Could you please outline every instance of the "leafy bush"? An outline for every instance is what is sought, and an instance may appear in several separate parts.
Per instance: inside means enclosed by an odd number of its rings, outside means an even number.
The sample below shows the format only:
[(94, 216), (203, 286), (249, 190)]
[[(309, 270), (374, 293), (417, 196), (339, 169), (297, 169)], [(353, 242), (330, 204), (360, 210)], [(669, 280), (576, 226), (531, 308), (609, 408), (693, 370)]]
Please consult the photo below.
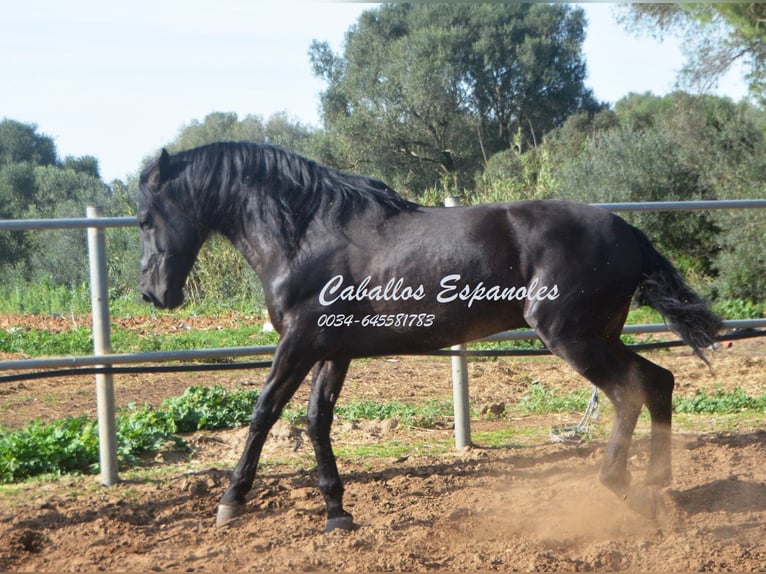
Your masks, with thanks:
[(674, 409), (677, 413), (700, 414), (732, 414), (748, 410), (766, 411), (766, 393), (756, 397), (749, 396), (744, 389), (738, 387), (730, 392), (726, 392), (719, 388), (710, 393), (703, 389), (697, 389), (693, 398), (675, 398), (674, 403)]
[(206, 429), (211, 430), (225, 428), (234, 428), (243, 424), (250, 420), (254, 404), (258, 398), (258, 390), (251, 390), (227, 391), (224, 387), (216, 385), (211, 387), (203, 386), (193, 386), (188, 388), (182, 396), (164, 400), (161, 408), (173, 422), (175, 432), (189, 432)]
[[(227, 391), (221, 386), (209, 387), (191, 387), (181, 397), (164, 400), (159, 410), (147, 405), (131, 405), (118, 414), (116, 421), (118, 459), (125, 465), (135, 464), (142, 453), (158, 451), (170, 442), (176, 448), (185, 448), (185, 441), (174, 433), (205, 429), (234, 428), (248, 421), (258, 391), (249, 390)], [(91, 473), (97, 471), (99, 459), (98, 430), (97, 422), (86, 417), (68, 418), (51, 422), (32, 421), (26, 428), (18, 430), (0, 429), (0, 483), (16, 482), (40, 474)]]
[(712, 306), (714, 311), (725, 319), (729, 320), (746, 319), (763, 317), (766, 313), (766, 304), (755, 304), (748, 300), (734, 299), (719, 300)]
[(169, 412), (155, 409), (147, 404), (139, 406), (132, 404), (116, 419), (117, 449), (118, 459), (128, 463), (137, 463), (136, 455), (161, 450), (163, 446), (170, 442), (177, 448), (183, 449), (186, 445), (182, 438), (173, 435), (177, 427)]
[(452, 401), (429, 400), (420, 406), (415, 406), (396, 402), (388, 403), (381, 403), (369, 400), (336, 406), (336, 413), (338, 417), (352, 421), (375, 419), (379, 420), (388, 419), (396, 419), (406, 426), (418, 426), (429, 427), (434, 426), (436, 421), (447, 416), (452, 416), (453, 410)]
[(0, 330), (0, 351), (8, 353), (21, 353), (29, 355), (47, 356), (66, 355), (87, 355), (93, 352), (91, 329), (84, 327), (78, 327), (59, 334), (44, 330), (30, 329)]
[(766, 302), (766, 251), (763, 247), (766, 240), (766, 213), (763, 209), (754, 210), (750, 209), (721, 215), (720, 218), (725, 231), (721, 239), (722, 248), (717, 257), (716, 264), (720, 274), (714, 285), (718, 297), (747, 300), (755, 302)]
[(69, 418), (49, 423), (34, 420), (26, 428), (16, 431), (5, 431), (0, 428), (0, 483), (7, 483), (19, 481), (36, 475), (45, 474), (83, 473), (92, 472), (99, 459), (98, 450), (98, 432), (96, 422), (83, 417)]
[[(220, 386), (191, 386), (181, 396), (164, 400), (159, 408), (133, 404), (122, 410), (116, 418), (118, 461), (126, 467), (139, 463), (138, 455), (158, 451), (170, 445), (176, 449), (186, 449), (186, 443), (177, 433), (238, 427), (250, 421), (252, 409), (259, 396), (257, 391), (243, 389), (228, 391)], [(21, 430), (0, 429), (0, 484), (16, 482), (41, 474), (93, 473), (98, 471), (99, 455), (97, 422), (86, 417), (71, 418), (50, 422), (34, 421)], [(418, 407), (399, 403), (380, 404), (369, 400), (337, 407), (337, 415), (350, 420), (396, 418), (406, 425), (433, 426), (436, 421), (452, 414), (452, 401), (431, 400)], [(293, 420), (306, 413), (301, 409), (295, 409), (282, 415)]]

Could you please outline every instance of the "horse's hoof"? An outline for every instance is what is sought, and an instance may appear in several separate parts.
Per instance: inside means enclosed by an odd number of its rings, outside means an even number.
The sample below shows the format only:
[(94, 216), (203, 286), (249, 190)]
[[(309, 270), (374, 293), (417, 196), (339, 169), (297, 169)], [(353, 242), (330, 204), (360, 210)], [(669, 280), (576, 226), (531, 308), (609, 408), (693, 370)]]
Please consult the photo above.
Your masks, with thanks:
[(353, 517), (349, 514), (347, 515), (341, 516), (333, 518), (329, 518), (328, 517), (324, 531), (326, 534), (335, 530), (344, 530), (348, 531), (353, 530), (355, 526), (353, 522)]
[(628, 507), (648, 518), (663, 521), (667, 516), (667, 509), (661, 492), (655, 488), (643, 486), (630, 487), (626, 499)]
[(216, 526), (219, 527), (225, 526), (229, 524), (244, 513), (245, 508), (244, 504), (231, 505), (223, 504), (219, 504), (217, 511)]

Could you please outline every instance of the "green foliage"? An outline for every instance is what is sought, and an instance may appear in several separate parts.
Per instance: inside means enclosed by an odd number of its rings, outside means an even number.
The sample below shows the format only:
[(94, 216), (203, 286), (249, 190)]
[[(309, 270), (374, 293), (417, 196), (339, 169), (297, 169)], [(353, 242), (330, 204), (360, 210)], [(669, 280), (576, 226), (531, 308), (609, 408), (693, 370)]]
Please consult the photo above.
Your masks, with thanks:
[(220, 386), (193, 386), (188, 388), (181, 397), (164, 400), (161, 407), (174, 422), (176, 432), (189, 432), (197, 430), (225, 428), (235, 428), (250, 420), (253, 408), (258, 396), (258, 390), (243, 390), (231, 392)]
[[(437, 4), (386, 4), (365, 12), (350, 31), (342, 54), (336, 55), (327, 44), (314, 43), (309, 54), (315, 73), (328, 83), (322, 97), (323, 130), (313, 130), (281, 113), (266, 119), (217, 111), (183, 126), (169, 148), (175, 150), (224, 139), (247, 139), (279, 144), (342, 169), (377, 176), (428, 204), (442, 204), (445, 194), (460, 196), (465, 204), (524, 199), (568, 198), (587, 202), (762, 198), (766, 169), (766, 111), (750, 103), (680, 92), (661, 97), (648, 93), (627, 95), (607, 110), (595, 102), (584, 84), (585, 67), (581, 52), (585, 23), (581, 9), (567, 5)], [(135, 214), (139, 177), (104, 184), (94, 156), (58, 158), (54, 140), (31, 125), (4, 118), (0, 123), (0, 219), (82, 217), (86, 204), (102, 204), (108, 216)], [(761, 210), (708, 212), (640, 213), (624, 217), (645, 231), (699, 291), (714, 300), (766, 301), (766, 215)], [(0, 311), (82, 315), (90, 310), (88, 294), (79, 287), (88, 280), (85, 235), (80, 229), (26, 232), (0, 231)], [(202, 308), (260, 313), (264, 305), (262, 285), (245, 260), (225, 241), (217, 237), (205, 245), (187, 283), (185, 311)], [(711, 39), (753, 55), (762, 41), (763, 31), (753, 25), (763, 9), (746, 4), (729, 7), (711, 6), (639, 5), (660, 23), (708, 21), (695, 32), (725, 31)], [(110, 294), (113, 310), (133, 314), (140, 303), (136, 285), (141, 250), (135, 228), (107, 230)], [(753, 76), (752, 85), (762, 92), (763, 78)], [(752, 69), (762, 75), (762, 62)]]
[(375, 419), (379, 420), (388, 419), (396, 419), (406, 426), (432, 427), (438, 421), (453, 414), (452, 401), (428, 400), (422, 405), (415, 406), (396, 402), (388, 403), (381, 403), (369, 400), (350, 403), (346, 405), (337, 405), (335, 413), (342, 419), (353, 421)]
[(589, 90), (584, 87), (585, 67), (580, 48), (585, 35), (583, 11), (568, 6), (544, 4), (414, 4), (388, 4), (365, 12), (347, 36), (343, 56), (335, 55), (326, 43), (315, 42), (309, 51), (315, 73), (329, 84), (321, 96), (324, 126), (336, 153), (320, 159), (341, 166), (353, 166), (418, 195), (447, 176), (455, 178), (460, 186), (469, 184), (489, 156), (511, 146), (514, 137), (520, 133), (525, 146), (531, 145), (572, 113), (584, 109), (594, 111), (598, 106)]
[(91, 472), (98, 461), (98, 432), (96, 424), (85, 417), (68, 418), (46, 424), (36, 419), (20, 431), (7, 431), (0, 428), (0, 483), (6, 483), (19, 481), (29, 477), (42, 474), (86, 473)]
[[(118, 458), (123, 468), (141, 463), (140, 455), (155, 452), (165, 448), (186, 449), (186, 443), (178, 433), (239, 427), (249, 421), (253, 407), (259, 396), (257, 391), (242, 389), (228, 391), (220, 386), (192, 386), (181, 396), (164, 400), (158, 409), (148, 405), (131, 405), (119, 412), (116, 420)], [(58, 421), (44, 422), (36, 419), (20, 430), (0, 429), (0, 483), (12, 483), (42, 474), (97, 473), (99, 459), (97, 422), (86, 417), (69, 417)], [(336, 407), (338, 417), (351, 421), (396, 418), (406, 426), (432, 427), (452, 414), (452, 400), (431, 400), (422, 405), (414, 406), (401, 403), (354, 402)], [(730, 414), (750, 410), (766, 413), (766, 394), (752, 398), (740, 387), (731, 392), (698, 390), (692, 398), (674, 398), (674, 410), (678, 413), (703, 414)], [(519, 403), (521, 412), (540, 414), (563, 412), (584, 412), (591, 397), (587, 388), (563, 395), (534, 381)], [(295, 410), (283, 415), (297, 421), (298, 415), (305, 416), (305, 411)]]
[(749, 396), (744, 389), (738, 387), (729, 393), (719, 388), (710, 393), (704, 389), (697, 389), (692, 398), (675, 398), (673, 402), (675, 412), (679, 413), (702, 414), (732, 414), (748, 410), (766, 412), (766, 393), (756, 397)]
[(538, 339), (523, 339), (519, 340), (493, 341), (487, 341), (471, 343), (470, 348), (474, 350), (540, 350), (545, 349), (544, 344)]
[(275, 114), (265, 121), (259, 116), (248, 115), (241, 119), (234, 112), (214, 112), (207, 115), (202, 121), (194, 120), (182, 127), (175, 142), (167, 147), (173, 152), (219, 141), (249, 141), (279, 145), (297, 152), (305, 151), (309, 147), (313, 131), (284, 113)]
[(214, 236), (203, 247), (198, 257), (197, 262), (187, 281), (185, 294), (188, 304), (199, 304), (204, 301), (221, 309), (237, 309), (243, 312), (255, 313), (264, 307), (263, 289), (258, 277), (243, 257), (232, 246), (229, 242), (219, 236)]
[[(226, 390), (223, 386), (190, 386), (182, 396), (165, 399), (159, 407), (132, 404), (119, 412), (116, 419), (118, 458), (122, 467), (141, 464), (140, 455), (158, 451), (164, 448), (185, 449), (187, 444), (177, 433), (238, 427), (248, 423), (259, 392), (251, 389)], [(97, 422), (86, 417), (70, 418), (49, 422), (33, 421), (21, 430), (0, 429), (0, 483), (16, 482), (41, 474), (90, 473), (97, 472), (99, 459)], [(350, 420), (397, 418), (406, 426), (432, 426), (452, 413), (451, 401), (430, 400), (418, 407), (398, 403), (382, 404), (366, 401), (337, 407), (338, 416)], [(282, 415), (296, 421), (305, 411), (294, 409)]]
[(170, 413), (161, 409), (157, 410), (147, 404), (140, 405), (130, 404), (116, 419), (117, 447), (118, 460), (128, 464), (135, 464), (139, 462), (137, 455), (161, 450), (167, 443), (171, 443), (180, 450), (186, 447), (182, 438), (173, 435), (176, 425)]
[(559, 194), (558, 183), (553, 172), (552, 157), (547, 147), (532, 148), (521, 154), (515, 147), (495, 154), (490, 158), (472, 193), (466, 199), (466, 203), (472, 204), (524, 200), (547, 199), (556, 198)]
[(45, 280), (33, 283), (28, 283), (21, 278), (17, 281), (6, 284), (0, 282), (0, 313), (6, 314), (55, 315), (82, 315), (91, 312), (91, 302), (89, 286), (85, 284), (80, 284), (73, 286), (60, 284), (50, 280)]
[[(182, 331), (169, 333), (137, 334), (116, 327), (112, 329), (111, 338), (114, 352), (125, 353), (245, 346), (274, 345), (278, 340), (278, 333), (261, 333), (260, 328), (256, 326), (233, 329), (201, 330)], [(0, 329), (0, 352), (9, 353), (21, 353), (31, 357), (38, 356), (65, 356), (90, 355), (93, 349), (91, 330), (89, 325), (82, 325), (64, 331), (54, 332), (46, 330), (17, 328), (6, 331)]]
[(727, 231), (720, 236), (721, 249), (717, 257), (716, 264), (719, 274), (714, 282), (715, 294), (718, 298), (747, 300), (753, 302), (766, 302), (766, 251), (763, 247), (766, 243), (766, 213), (762, 210), (747, 210), (747, 212), (725, 214), (721, 216), (722, 225)]
[(529, 389), (521, 398), (519, 402), (519, 408), (524, 412), (536, 414), (542, 414), (562, 412), (583, 412), (589, 403), (592, 392), (587, 388), (570, 393), (562, 396), (557, 390), (545, 387), (542, 383), (536, 381), (531, 384)]
[(766, 33), (762, 24), (766, 17), (766, 5), (759, 3), (722, 2), (718, 3), (631, 3), (622, 17), (622, 22), (634, 30), (646, 31), (658, 37), (669, 32), (682, 35), (687, 61), (680, 74), (680, 79), (684, 85), (696, 91), (704, 91), (715, 85), (734, 65), (742, 65), (746, 72), (745, 78), (749, 85), (751, 95), (763, 102), (766, 97), (766, 63), (762, 55), (766, 46)]
[[(702, 178), (702, 174), (687, 162), (681, 150), (667, 133), (656, 131), (637, 131), (631, 128), (622, 128), (610, 131), (593, 140), (583, 153), (561, 166), (558, 175), (561, 186), (569, 198), (587, 202), (623, 202), (710, 199), (712, 194)], [(655, 243), (660, 250), (676, 262), (686, 274), (692, 270), (699, 274), (709, 274), (713, 266), (713, 257), (717, 250), (718, 229), (709, 214), (703, 212), (669, 213), (655, 213), (624, 214), (626, 219), (643, 230)]]
[(6, 353), (18, 353), (30, 356), (75, 356), (92, 354), (93, 348), (91, 329), (87, 327), (78, 327), (62, 333), (54, 333), (46, 330), (28, 329), (13, 329), (9, 331), (0, 330), (0, 351)]
[(54, 141), (51, 137), (37, 133), (37, 126), (33, 124), (26, 124), (10, 119), (3, 119), (0, 123), (0, 166), (5, 165), (23, 163), (38, 165), (54, 165), (57, 161), (57, 155)]
[[(53, 139), (35, 132), (38, 127), (4, 119), (0, 124), (0, 217), (13, 219), (83, 217), (86, 205), (109, 205), (109, 190), (99, 178), (97, 161), (91, 155), (82, 158), (68, 157), (63, 163), (58, 160)], [(63, 284), (74, 285), (87, 279), (87, 253), (84, 232), (75, 231), (61, 231), (49, 232), (0, 232), (0, 284), (12, 285), (20, 280), (33, 282), (47, 280)]]
[[(728, 99), (709, 96), (693, 96), (679, 92), (662, 97), (645, 94), (631, 94), (616, 103), (614, 112), (574, 116), (548, 137), (542, 147), (550, 152), (550, 173), (560, 197), (587, 202), (616, 202), (715, 199), (739, 199), (763, 197), (762, 181), (766, 172), (763, 112), (746, 103), (735, 104)], [(766, 233), (766, 218), (756, 211), (681, 212), (622, 214), (627, 220), (644, 230), (655, 243), (695, 285), (710, 297), (761, 300), (766, 299), (766, 265), (762, 247)]]
[(758, 318), (766, 316), (766, 303), (755, 304), (748, 300), (734, 299), (718, 300), (713, 305), (713, 310), (723, 318), (727, 320), (747, 319)]
[[(147, 405), (131, 405), (116, 416), (117, 452), (120, 463), (127, 466), (139, 463), (138, 455), (159, 450), (170, 444), (177, 449), (186, 449), (184, 440), (174, 433), (207, 429), (234, 428), (248, 421), (257, 392), (250, 390), (227, 391), (220, 386), (210, 387), (190, 387), (183, 396), (165, 400), (159, 410)], [(18, 430), (0, 429), (0, 483), (16, 482), (41, 474), (90, 473), (97, 472), (99, 459), (97, 422), (86, 417), (70, 417), (57, 421), (49, 422), (33, 421), (25, 428)]]

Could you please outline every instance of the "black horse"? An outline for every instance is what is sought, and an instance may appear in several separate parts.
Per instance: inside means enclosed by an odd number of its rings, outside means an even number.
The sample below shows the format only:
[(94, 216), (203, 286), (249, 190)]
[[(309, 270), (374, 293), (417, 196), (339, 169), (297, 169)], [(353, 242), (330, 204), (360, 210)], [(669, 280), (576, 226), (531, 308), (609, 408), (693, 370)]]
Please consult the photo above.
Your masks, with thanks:
[[(170, 155), (166, 150), (141, 174), (139, 214), (143, 252), (139, 287), (145, 299), (160, 308), (174, 308), (183, 302), (182, 289), (201, 247), (212, 231), (225, 235), (247, 259), (262, 281), (270, 319), (281, 336), (269, 374), (254, 410), (244, 451), (218, 508), (218, 525), (227, 523), (244, 512), (245, 498), (253, 483), (261, 450), (269, 430), (313, 366), (307, 428), (316, 454), (320, 489), (327, 506), (327, 530), (353, 527), (352, 516), (342, 507), (343, 487), (329, 439), (333, 412), (352, 358), (428, 351), (480, 338), (502, 330), (530, 326), (549, 349), (604, 392), (614, 405), (615, 417), (600, 474), (600, 481), (637, 511), (654, 518), (664, 508), (658, 489), (671, 481), (670, 444), (673, 374), (634, 353), (621, 344), (620, 335), (633, 296), (661, 312), (675, 332), (698, 354), (713, 342), (721, 321), (684, 282), (670, 262), (655, 249), (643, 233), (605, 209), (564, 201), (530, 201), (451, 208), (424, 207), (405, 200), (381, 181), (336, 171), (277, 147), (248, 143), (217, 143)], [(651, 415), (651, 446), (646, 479), (642, 485), (632, 484), (626, 461), (637, 418), (644, 404)]]

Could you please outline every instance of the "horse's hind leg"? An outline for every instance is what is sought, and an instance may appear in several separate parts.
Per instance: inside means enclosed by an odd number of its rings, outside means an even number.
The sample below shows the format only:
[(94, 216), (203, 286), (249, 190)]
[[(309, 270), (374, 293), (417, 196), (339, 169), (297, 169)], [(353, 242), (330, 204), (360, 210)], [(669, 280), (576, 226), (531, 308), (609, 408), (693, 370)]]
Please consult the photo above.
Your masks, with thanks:
[(330, 439), (330, 430), (333, 418), (334, 408), (343, 384), (350, 363), (348, 359), (334, 361), (323, 361), (317, 364), (314, 369), (308, 414), (308, 430), (314, 449), (318, 465), (319, 481), (319, 489), (325, 500), (327, 511), (327, 520), (325, 533), (336, 529), (351, 529), (353, 525), (352, 515), (345, 510), (342, 503), (344, 488), (337, 467)]
[(577, 340), (548, 346), (563, 358), (581, 374), (602, 390), (614, 405), (615, 417), (600, 473), (601, 482), (636, 510), (652, 518), (662, 511), (662, 502), (654, 490), (645, 486), (632, 485), (627, 463), (632, 438), (641, 409), (645, 403), (650, 413), (652, 424), (652, 438), (649, 465), (646, 484), (650, 486), (661, 486), (669, 483), (671, 474), (670, 463), (670, 434), (673, 380), (672, 374), (637, 355), (628, 349), (615, 337), (604, 339)]
[(674, 377), (671, 372), (637, 355), (635, 359), (639, 364), (642, 385), (645, 395), (645, 403), (650, 414), (651, 422), (651, 434), (650, 457), (645, 481), (647, 485), (660, 487), (669, 485), (672, 479), (671, 460), (671, 432), (672, 410), (672, 395), (674, 387)]

